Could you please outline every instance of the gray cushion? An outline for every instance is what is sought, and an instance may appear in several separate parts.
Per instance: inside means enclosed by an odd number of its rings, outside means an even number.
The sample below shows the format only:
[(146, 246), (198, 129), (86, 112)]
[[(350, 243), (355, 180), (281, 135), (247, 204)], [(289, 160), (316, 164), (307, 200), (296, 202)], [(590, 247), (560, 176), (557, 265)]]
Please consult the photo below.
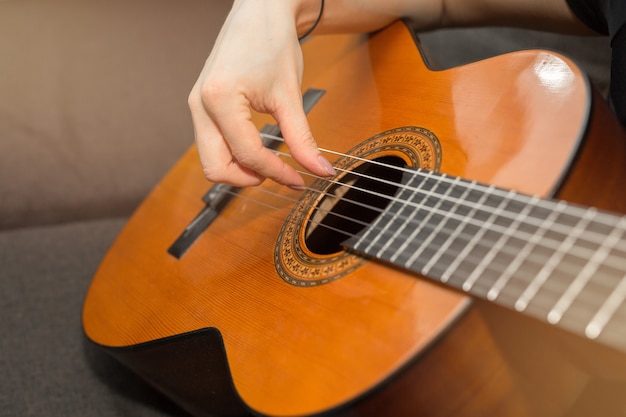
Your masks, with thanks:
[(63, 416), (67, 417), (102, 416), (162, 416), (185, 415), (181, 410), (97, 348), (86, 341), (81, 328), (82, 303), (92, 277), (103, 255), (124, 223), (124, 218), (0, 232), (0, 261), (1, 279), (0, 312), (2, 319), (0, 337), (0, 416)]

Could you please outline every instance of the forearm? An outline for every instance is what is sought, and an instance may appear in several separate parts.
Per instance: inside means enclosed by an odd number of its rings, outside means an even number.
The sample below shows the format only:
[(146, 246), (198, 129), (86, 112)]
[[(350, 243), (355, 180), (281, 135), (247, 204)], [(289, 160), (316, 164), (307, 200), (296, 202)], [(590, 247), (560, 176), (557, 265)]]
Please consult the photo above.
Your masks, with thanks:
[[(510, 26), (577, 34), (593, 34), (574, 15), (567, 5), (566, 0), (326, 0), (323, 17), (315, 32), (317, 34), (348, 32), (367, 32), (379, 29), (399, 18), (409, 18), (417, 30), (426, 30), (446, 27), (493, 26)], [(295, 0), (292, 4), (295, 8), (295, 21), (300, 35), (311, 27), (319, 14), (321, 0)]]
[[(324, 34), (354, 32), (370, 32), (383, 28), (399, 18), (410, 18), (422, 30), (441, 27), (443, 0), (326, 0), (323, 16), (315, 31), (316, 34)], [(296, 5), (296, 22), (298, 34), (306, 32), (314, 23), (320, 10), (321, 0), (295, 0)]]

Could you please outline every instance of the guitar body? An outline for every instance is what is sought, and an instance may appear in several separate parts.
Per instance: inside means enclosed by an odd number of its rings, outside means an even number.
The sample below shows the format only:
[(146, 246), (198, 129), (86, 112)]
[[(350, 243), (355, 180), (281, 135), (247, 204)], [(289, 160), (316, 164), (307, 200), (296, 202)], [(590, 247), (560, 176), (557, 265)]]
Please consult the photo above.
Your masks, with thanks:
[[(229, 415), (306, 416), (357, 411), (358, 415), (500, 416), (513, 415), (559, 415), (575, 405), (593, 376), (563, 357), (559, 342), (539, 336), (547, 329), (509, 313), (399, 269), (344, 253), (341, 248), (325, 252), (311, 249), (292, 209), (302, 193), (267, 182), (256, 188), (242, 189), (180, 258), (170, 255), (167, 250), (205, 204), (201, 198), (209, 187), (202, 173), (195, 148), (190, 149), (144, 201), (109, 251), (93, 281), (85, 301), (82, 324), (89, 340), (103, 347), (195, 415)], [(433, 71), (425, 63), (411, 32), (400, 22), (372, 36), (319, 37), (305, 45), (305, 87), (326, 91), (308, 117), (320, 148), (363, 154), (368, 158), (394, 157), (405, 163), (532, 194), (556, 197), (626, 213), (626, 200), (620, 184), (625, 177), (626, 142), (621, 129), (576, 66), (562, 56), (540, 51), (519, 52), (449, 70)], [(271, 120), (256, 114), (259, 130)]]

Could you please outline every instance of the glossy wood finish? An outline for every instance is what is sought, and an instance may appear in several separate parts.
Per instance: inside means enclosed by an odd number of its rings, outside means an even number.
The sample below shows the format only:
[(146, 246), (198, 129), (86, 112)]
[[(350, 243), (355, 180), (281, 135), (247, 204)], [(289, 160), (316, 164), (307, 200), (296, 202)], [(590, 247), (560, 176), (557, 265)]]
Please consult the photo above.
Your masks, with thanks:
[[(471, 302), (464, 296), (425, 280), (369, 261), (348, 276), (322, 286), (301, 289), (278, 278), (272, 256), (277, 234), (293, 205), (290, 201), (268, 196), (263, 190), (296, 199), (300, 193), (267, 182), (260, 187), (244, 190), (179, 261), (165, 251), (203, 206), (201, 198), (209, 186), (203, 178), (195, 148), (192, 147), (142, 204), (108, 253), (92, 283), (82, 314), (86, 334), (94, 342), (107, 347), (131, 346), (212, 326), (221, 332), (234, 386), (245, 405), (261, 415), (314, 415), (361, 399), (419, 358), (431, 358), (423, 363), (432, 364), (450, 360), (452, 375), (463, 374), (463, 381), (475, 381), (468, 389), (466, 405), (480, 392), (480, 403), (459, 412), (459, 408), (443, 408), (440, 415), (525, 415), (523, 395), (516, 392), (514, 379), (487, 330), (475, 333), (471, 329), (483, 326), (477, 312), (463, 319)], [(305, 45), (305, 87), (323, 88), (326, 94), (308, 116), (319, 146), (343, 152), (375, 134), (401, 126), (420, 126), (432, 131), (443, 145), (442, 171), (538, 195), (553, 194), (567, 177), (592, 106), (587, 80), (567, 58), (534, 50), (507, 55), (446, 71), (433, 71), (424, 64), (413, 37), (401, 22), (373, 36), (320, 37)], [(452, 342), (456, 323), (464, 323), (459, 334), (472, 334), (472, 344)], [(455, 347), (459, 361), (447, 354), (455, 355), (454, 347), (433, 362), (438, 340)], [(260, 199), (278, 208), (274, 211), (247, 199)], [(610, 206), (610, 191), (603, 194), (599, 205)], [(575, 186), (566, 187), (568, 197), (576, 197)], [(261, 115), (256, 118), (260, 127), (269, 120)], [(572, 380), (572, 392), (579, 392), (578, 380)], [(482, 352), (479, 365), (470, 359)], [(569, 395), (554, 409), (571, 402)]]

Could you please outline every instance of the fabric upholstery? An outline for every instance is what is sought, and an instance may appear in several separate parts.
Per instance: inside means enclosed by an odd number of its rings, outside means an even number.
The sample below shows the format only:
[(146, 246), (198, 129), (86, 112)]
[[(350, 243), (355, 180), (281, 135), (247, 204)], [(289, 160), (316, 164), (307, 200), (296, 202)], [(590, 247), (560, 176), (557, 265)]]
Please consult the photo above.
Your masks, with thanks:
[(183, 412), (113, 359), (86, 341), (81, 329), (81, 317), (82, 303), (91, 279), (103, 255), (125, 222), (123, 218), (10, 230), (0, 233), (0, 263), (2, 277), (0, 281), (0, 311), (3, 319), (0, 331), (0, 417), (38, 417), (49, 416), (80, 417), (159, 416), (182, 416)]

